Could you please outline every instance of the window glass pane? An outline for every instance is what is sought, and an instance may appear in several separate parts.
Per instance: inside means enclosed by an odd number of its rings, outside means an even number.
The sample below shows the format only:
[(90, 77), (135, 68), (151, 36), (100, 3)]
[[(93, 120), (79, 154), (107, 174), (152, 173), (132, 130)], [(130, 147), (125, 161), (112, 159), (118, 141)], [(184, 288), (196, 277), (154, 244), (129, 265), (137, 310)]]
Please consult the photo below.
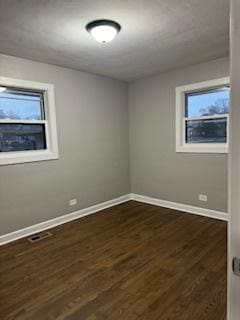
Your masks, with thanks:
[(202, 91), (203, 92), (192, 93), (186, 94), (186, 117), (195, 117), (212, 115), (217, 114), (224, 114), (229, 113), (230, 87), (223, 87), (214, 90)]
[(37, 150), (46, 149), (45, 126), (41, 124), (8, 124), (2, 123), (0, 126), (0, 152), (22, 151), (27, 150)]
[(42, 108), (42, 93), (36, 93), (17, 91), (5, 88), (7, 89), (0, 92), (0, 119), (4, 119), (27, 120), (40, 120), (44, 119)]
[(196, 120), (190, 120), (186, 121), (186, 143), (226, 143), (227, 141), (226, 135), (227, 127), (227, 119), (225, 118), (220, 118), (218, 119)]

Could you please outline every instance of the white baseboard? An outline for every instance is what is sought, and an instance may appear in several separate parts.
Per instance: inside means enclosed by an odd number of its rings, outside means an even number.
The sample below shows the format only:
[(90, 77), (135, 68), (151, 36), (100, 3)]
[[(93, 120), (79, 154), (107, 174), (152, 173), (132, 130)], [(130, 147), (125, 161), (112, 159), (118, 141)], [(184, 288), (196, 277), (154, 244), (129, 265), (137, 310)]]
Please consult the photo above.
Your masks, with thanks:
[(97, 212), (117, 205), (131, 200), (131, 194), (125, 195), (115, 199), (98, 204), (90, 207), (73, 212), (59, 217), (30, 226), (4, 235), (0, 236), (0, 246), (19, 239), (54, 227), (79, 218), (96, 213)]
[(136, 201), (154, 205), (172, 209), (185, 212), (208, 217), (221, 220), (228, 221), (230, 216), (226, 213), (198, 207), (171, 202), (137, 194), (128, 194), (118, 198), (98, 204), (93, 206), (70, 213), (56, 218), (33, 225), (4, 235), (0, 236), (0, 246), (8, 243), (28, 236), (54, 227), (88, 215), (90, 215), (102, 210), (112, 207), (130, 200), (134, 200)]
[(221, 220), (228, 221), (229, 217), (228, 213), (217, 211), (199, 207), (182, 204), (154, 198), (137, 194), (131, 194), (131, 200), (133, 200), (145, 203), (163, 207), (185, 212), (208, 217)]

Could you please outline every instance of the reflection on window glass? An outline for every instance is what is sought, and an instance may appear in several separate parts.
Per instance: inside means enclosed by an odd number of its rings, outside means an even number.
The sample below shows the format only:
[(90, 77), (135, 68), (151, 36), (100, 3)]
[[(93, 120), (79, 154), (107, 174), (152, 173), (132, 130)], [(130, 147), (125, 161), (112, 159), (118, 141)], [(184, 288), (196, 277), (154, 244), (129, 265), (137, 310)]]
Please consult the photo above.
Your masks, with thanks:
[(186, 117), (193, 117), (208, 116), (216, 114), (225, 114), (229, 113), (230, 90), (227, 86), (222, 88), (219, 88), (214, 90), (204, 91), (196, 93), (192, 93), (186, 94)]
[(45, 130), (44, 125), (40, 124), (5, 124), (1, 123), (0, 126), (0, 152), (24, 151), (25, 150), (37, 150), (46, 149), (46, 145)]
[(225, 118), (220, 118), (218, 119), (196, 120), (190, 120), (186, 121), (186, 143), (226, 143), (227, 141), (226, 135), (227, 127), (227, 119)]
[(28, 120), (43, 120), (44, 118), (42, 110), (42, 93), (37, 94), (29, 92), (18, 92), (8, 89), (0, 92), (0, 119)]

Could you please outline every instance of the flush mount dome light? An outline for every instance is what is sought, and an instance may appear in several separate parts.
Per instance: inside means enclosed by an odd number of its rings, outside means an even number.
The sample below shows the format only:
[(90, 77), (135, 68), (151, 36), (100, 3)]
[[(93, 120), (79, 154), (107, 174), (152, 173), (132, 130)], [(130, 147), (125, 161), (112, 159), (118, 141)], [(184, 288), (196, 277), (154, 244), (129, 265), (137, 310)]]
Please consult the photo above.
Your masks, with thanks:
[(96, 20), (87, 24), (86, 28), (87, 30), (92, 36), (95, 40), (102, 43), (106, 43), (112, 41), (120, 30), (121, 30), (121, 26), (116, 22), (111, 20)]

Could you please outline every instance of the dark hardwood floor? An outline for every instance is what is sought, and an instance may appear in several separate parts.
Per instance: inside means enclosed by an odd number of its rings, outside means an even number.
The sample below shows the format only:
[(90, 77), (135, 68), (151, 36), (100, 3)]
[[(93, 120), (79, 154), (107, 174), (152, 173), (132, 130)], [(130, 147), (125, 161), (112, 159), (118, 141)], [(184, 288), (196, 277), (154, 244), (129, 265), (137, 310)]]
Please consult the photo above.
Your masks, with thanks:
[(226, 320), (226, 223), (212, 219), (130, 201), (126, 203), (52, 229), (53, 236), (31, 245), (25, 238), (0, 248), (1, 267), (0, 282), (0, 320), (14, 319), (25, 320), (167, 320)]

